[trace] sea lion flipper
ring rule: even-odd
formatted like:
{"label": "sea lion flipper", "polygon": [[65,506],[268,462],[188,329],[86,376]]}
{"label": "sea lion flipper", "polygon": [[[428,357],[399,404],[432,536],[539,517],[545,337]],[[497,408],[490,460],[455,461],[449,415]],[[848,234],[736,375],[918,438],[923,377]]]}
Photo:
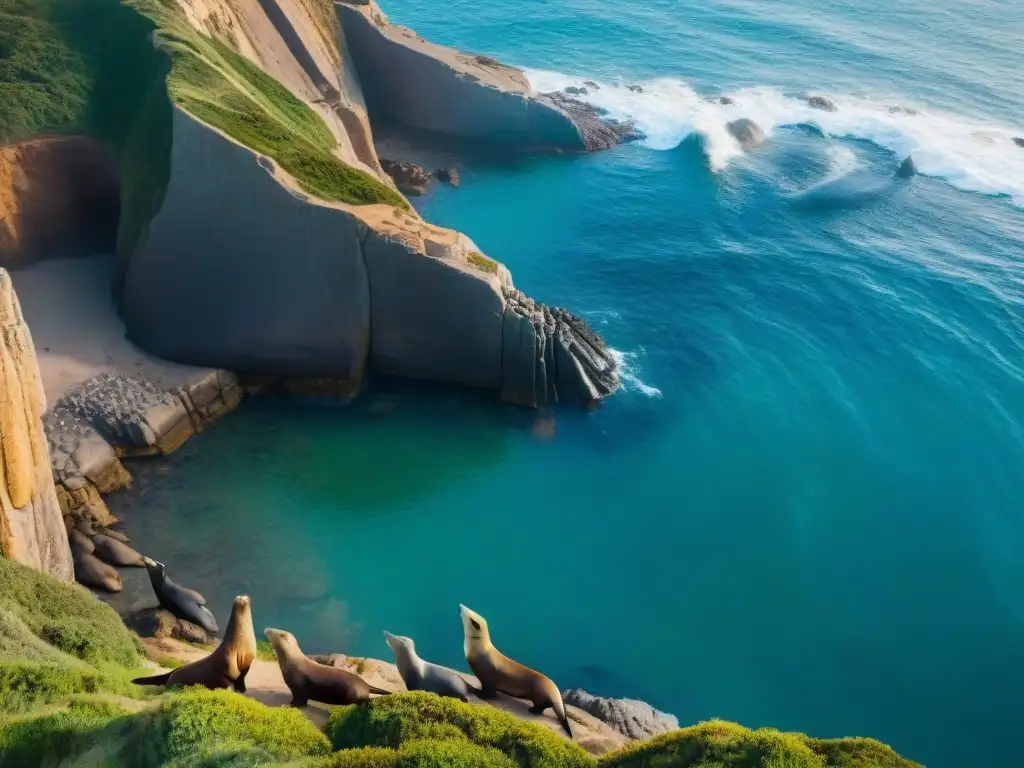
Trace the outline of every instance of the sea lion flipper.
{"label": "sea lion flipper", "polygon": [[308,698],[301,697],[293,693],[293,697],[291,702],[289,706],[298,708],[305,707],[308,703]]}
{"label": "sea lion flipper", "polygon": [[494,700],[497,696],[497,690],[485,686],[475,693],[480,698],[484,700]]}
{"label": "sea lion flipper", "polygon": [[249,669],[240,672],[240,673],[233,683],[234,689],[237,692],[242,693],[246,693],[245,679]]}
{"label": "sea lion flipper", "polygon": [[544,713],[544,711],[551,705],[535,705],[537,706],[530,707],[528,711],[533,714],[539,715]]}
{"label": "sea lion flipper", "polygon": [[168,680],[173,672],[168,672],[163,674],[152,676],[133,679],[131,682],[137,685],[166,685]]}
{"label": "sea lion flipper", "polygon": [[367,687],[369,688],[369,692],[374,694],[381,695],[391,695],[392,691],[387,690],[377,687],[371,685]]}

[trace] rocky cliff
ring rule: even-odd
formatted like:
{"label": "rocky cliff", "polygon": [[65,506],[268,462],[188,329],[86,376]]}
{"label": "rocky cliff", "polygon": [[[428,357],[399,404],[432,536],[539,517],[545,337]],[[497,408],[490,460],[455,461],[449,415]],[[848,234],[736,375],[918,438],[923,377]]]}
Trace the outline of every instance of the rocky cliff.
{"label": "rocky cliff", "polygon": [[466,53],[423,40],[413,30],[391,24],[375,2],[336,2],[346,47],[354,61],[371,114],[405,125],[449,135],[503,143],[526,148],[596,151],[619,144],[622,138],[601,121],[596,112],[587,109],[570,111],[549,97],[532,93],[524,72],[489,57]]}
{"label": "rocky cliff", "polygon": [[8,273],[0,268],[0,554],[65,581],[73,581],[73,570],[68,542],[51,475],[50,461],[42,420],[46,405],[31,337],[24,320]]}

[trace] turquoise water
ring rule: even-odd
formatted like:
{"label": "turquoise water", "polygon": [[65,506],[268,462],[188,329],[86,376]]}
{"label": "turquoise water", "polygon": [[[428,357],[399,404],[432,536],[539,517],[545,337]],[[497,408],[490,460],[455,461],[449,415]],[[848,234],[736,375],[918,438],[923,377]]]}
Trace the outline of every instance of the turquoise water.
{"label": "turquoise water", "polygon": [[[417,202],[431,221],[461,229],[512,269],[518,286],[534,297],[581,311],[620,352],[629,371],[626,389],[594,413],[529,414],[465,392],[380,381],[352,408],[258,399],[163,462],[139,465],[137,489],[116,503],[137,543],[209,595],[222,616],[237,591],[254,594],[257,624],[291,628],[307,649],[387,656],[382,629],[414,636],[423,655],[440,663],[461,664],[460,601],[488,617],[498,647],[569,686],[645,699],[689,722],[715,717],[829,736],[871,734],[933,768],[1017,766],[1024,719],[1024,385],[1024,153],[1008,137],[1024,134],[1024,93],[1018,61],[1024,14],[1008,2],[669,2],[447,2],[443,14],[432,4],[389,0],[386,12],[430,38],[524,65],[540,88],[599,80],[598,105],[638,120],[649,141],[597,155],[512,158],[456,152],[462,187],[438,187]],[[723,120],[751,116],[772,131],[764,147],[742,154],[722,135]],[[809,112],[794,94],[825,93],[841,107],[834,115]],[[908,152],[928,176],[894,183],[891,174]],[[723,93],[737,100],[730,108],[701,101]],[[921,114],[889,113],[896,104]]]}

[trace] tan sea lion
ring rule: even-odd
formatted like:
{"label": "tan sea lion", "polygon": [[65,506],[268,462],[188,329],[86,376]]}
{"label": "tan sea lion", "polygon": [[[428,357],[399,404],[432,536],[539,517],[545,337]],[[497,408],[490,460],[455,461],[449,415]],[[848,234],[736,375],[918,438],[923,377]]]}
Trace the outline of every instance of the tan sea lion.
{"label": "tan sea lion", "polygon": [[95,549],[94,554],[102,560],[112,565],[126,567],[146,567],[142,555],[129,546],[111,537],[101,534],[97,534],[92,539]]}
{"label": "tan sea lion", "polygon": [[210,654],[204,658],[165,674],[133,679],[134,683],[141,685],[201,685],[213,689],[233,687],[238,692],[245,692],[245,678],[256,656],[256,643],[252,619],[250,597],[238,596],[234,600],[230,619],[222,643]]}
{"label": "tan sea lion", "polygon": [[75,577],[76,581],[86,586],[107,591],[114,593],[121,592],[123,588],[123,582],[117,570],[97,558],[92,554],[76,545],[72,550]]}
{"label": "tan sea lion", "polygon": [[290,632],[267,627],[264,632],[274,649],[283,677],[293,696],[291,706],[303,707],[311,700],[327,704],[340,705],[356,704],[367,701],[371,694],[387,694],[391,692],[370,685],[357,675],[342,669],[323,665],[310,659],[303,654],[294,636]]}
{"label": "tan sea lion", "polygon": [[77,528],[71,528],[68,533],[69,544],[73,551],[77,549],[87,554],[93,554],[95,551],[95,546],[91,538],[78,530]]}
{"label": "tan sea lion", "polygon": [[511,696],[532,701],[531,713],[541,714],[550,706],[566,732],[572,739],[572,732],[559,690],[552,680],[538,672],[510,659],[499,652],[491,643],[487,621],[481,616],[460,603],[460,610],[464,631],[464,649],[468,664],[481,683],[480,698],[494,698],[498,690]]}

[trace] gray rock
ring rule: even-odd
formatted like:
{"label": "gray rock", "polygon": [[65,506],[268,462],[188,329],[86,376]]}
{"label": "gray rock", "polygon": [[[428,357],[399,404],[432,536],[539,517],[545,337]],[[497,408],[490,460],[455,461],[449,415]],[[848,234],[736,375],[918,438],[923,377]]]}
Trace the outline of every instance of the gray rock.
{"label": "gray rock", "polygon": [[600,86],[594,81],[586,80],[588,81],[584,81],[583,85],[588,88],[592,90],[600,90]]}
{"label": "gray rock", "polygon": [[918,174],[918,169],[912,157],[908,155],[903,161],[896,172],[895,176],[899,178],[910,178]]}
{"label": "gray rock", "polygon": [[566,705],[576,706],[602,721],[629,738],[635,740],[640,740],[678,729],[680,724],[675,716],[661,712],[644,702],[631,699],[617,699],[594,696],[581,689],[570,689],[563,692],[563,699]]}
{"label": "gray rock", "polygon": [[837,112],[837,106],[829,99],[819,95],[807,97],[807,104],[813,108],[828,112]]}
{"label": "gray rock", "polygon": [[568,86],[563,90],[566,94],[575,96],[588,94],[588,89],[585,87]]}
{"label": "gray rock", "polygon": [[758,124],[751,120],[746,118],[742,118],[729,122],[726,127],[730,133],[745,151],[756,147],[760,145],[764,142],[765,136],[764,132]]}
{"label": "gray rock", "polygon": [[638,85],[629,85],[628,88],[630,91],[638,93],[643,93],[645,89]]}
{"label": "gray rock", "polygon": [[212,644],[215,640],[215,635],[188,621],[175,617],[168,611],[162,608],[151,607],[132,612],[123,617],[125,624],[140,636],[161,639],[171,638],[191,643],[203,645]]}
{"label": "gray rock", "polygon": [[1015,137],[1011,140],[1019,147],[1020,147],[1024,148],[1024,137]]}
{"label": "gray rock", "polygon": [[718,98],[718,103],[722,105],[731,105],[735,104],[734,99],[728,96],[723,95]]}
{"label": "gray rock", "polygon": [[382,168],[394,181],[400,190],[416,194],[423,194],[431,180],[430,174],[421,166],[414,163],[393,160],[381,157],[380,162]]}
{"label": "gray rock", "polygon": [[460,176],[458,170],[454,168],[444,168],[435,171],[435,176],[441,181],[449,184],[453,186],[460,186]]}
{"label": "gray rock", "polygon": [[919,113],[912,108],[905,107],[897,105],[896,106],[892,106],[887,110],[891,114],[905,114],[909,116],[917,116]]}
{"label": "gray rock", "polygon": [[566,95],[552,92],[539,98],[547,101],[572,118],[580,131],[586,151],[597,151],[610,148],[623,142],[624,136],[632,134],[632,124],[606,121],[602,119],[602,110]]}

